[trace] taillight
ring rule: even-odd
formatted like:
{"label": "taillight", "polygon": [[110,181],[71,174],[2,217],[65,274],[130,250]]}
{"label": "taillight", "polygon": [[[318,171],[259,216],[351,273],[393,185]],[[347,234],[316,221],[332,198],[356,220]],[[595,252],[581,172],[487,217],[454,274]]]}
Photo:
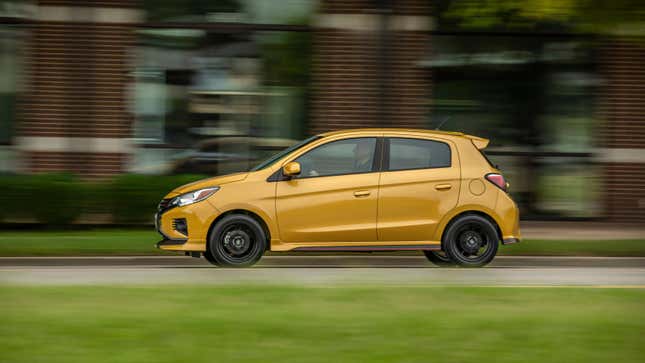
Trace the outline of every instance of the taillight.
{"label": "taillight", "polygon": [[490,173],[485,176],[486,179],[501,189],[506,192],[507,190],[507,184],[504,178],[501,174],[494,173]]}

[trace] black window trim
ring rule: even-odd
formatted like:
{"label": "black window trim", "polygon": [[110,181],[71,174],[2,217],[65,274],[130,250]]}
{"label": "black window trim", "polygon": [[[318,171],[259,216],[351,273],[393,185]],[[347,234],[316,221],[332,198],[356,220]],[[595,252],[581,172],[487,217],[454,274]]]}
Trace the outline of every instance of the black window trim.
{"label": "black window trim", "polygon": [[384,138],[379,136],[354,136],[356,137],[351,137],[333,140],[319,145],[298,156],[298,158],[303,156],[310,152],[311,152],[322,146],[338,141],[342,141],[356,139],[375,139],[376,143],[375,144],[374,154],[372,167],[370,171],[364,172],[341,173],[316,176],[299,176],[291,177],[287,176],[282,173],[282,166],[267,179],[267,182],[273,182],[317,178],[339,176],[347,175],[368,174],[379,172],[381,172],[384,165],[383,161],[384,153]]}
{"label": "black window trim", "polygon": [[[449,142],[432,139],[421,138],[417,137],[401,136],[386,136],[384,142],[384,148],[385,152],[383,156],[382,168],[381,169],[382,172],[395,172],[413,170],[442,169],[449,168],[453,168],[452,157],[452,148]],[[424,167],[389,170],[390,146],[390,139],[408,139],[424,141],[430,141],[444,144],[448,146],[449,154],[449,158],[450,164],[446,166]]]}

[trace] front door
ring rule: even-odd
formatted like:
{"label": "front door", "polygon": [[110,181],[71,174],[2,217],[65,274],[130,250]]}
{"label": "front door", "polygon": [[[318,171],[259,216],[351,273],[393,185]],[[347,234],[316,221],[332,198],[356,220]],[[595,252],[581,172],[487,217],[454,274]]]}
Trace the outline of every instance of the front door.
{"label": "front door", "polygon": [[379,241],[430,241],[443,215],[454,207],[458,201],[460,172],[458,159],[452,152],[448,142],[427,139],[390,137],[385,139],[385,164],[380,180],[377,229]]}
{"label": "front door", "polygon": [[278,182],[276,193],[276,210],[281,239],[285,242],[357,242],[376,241],[376,214],[379,174],[376,170],[375,153],[377,137],[362,137],[330,141],[311,150],[295,159],[301,166],[301,174],[288,180]]}

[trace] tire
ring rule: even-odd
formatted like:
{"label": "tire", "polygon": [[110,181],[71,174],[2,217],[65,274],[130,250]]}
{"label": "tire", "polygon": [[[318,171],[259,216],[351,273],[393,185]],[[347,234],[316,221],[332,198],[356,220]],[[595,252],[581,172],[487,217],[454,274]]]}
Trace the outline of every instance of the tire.
{"label": "tire", "polygon": [[445,267],[456,266],[455,262],[450,259],[444,251],[432,251],[424,250],[423,252],[426,258],[431,262],[436,265],[440,267]]}
{"label": "tire", "polygon": [[210,263],[215,266],[219,266],[219,265],[212,255],[209,250],[208,250],[203,253],[203,257]]}
{"label": "tire", "polygon": [[499,242],[499,236],[496,228],[487,218],[477,215],[472,214],[459,217],[450,224],[443,237],[442,246],[448,257],[458,265],[465,267],[481,267],[486,265],[491,262],[497,253]]}
{"label": "tire", "polygon": [[261,225],[254,219],[246,215],[240,214],[226,216],[216,223],[210,236],[208,245],[208,249],[204,254],[205,258],[210,262],[215,265],[223,267],[250,267],[260,260],[267,246],[267,237]]}

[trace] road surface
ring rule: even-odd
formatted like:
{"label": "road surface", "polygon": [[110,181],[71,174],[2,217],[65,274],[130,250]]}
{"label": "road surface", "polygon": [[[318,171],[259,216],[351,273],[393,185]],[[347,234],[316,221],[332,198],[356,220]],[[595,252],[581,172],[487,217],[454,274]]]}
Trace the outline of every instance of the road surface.
{"label": "road surface", "polygon": [[0,284],[71,285],[104,284],[117,285],[174,285],[195,284],[214,285],[244,283],[253,284],[283,284],[331,286],[342,285],[387,285],[416,286],[439,285],[484,286],[572,286],[645,288],[645,258],[561,257],[498,257],[490,266],[480,269],[448,268],[436,268],[421,256],[350,255],[346,256],[266,256],[256,267],[245,269],[229,269],[213,268],[203,259],[170,256],[158,257],[32,257],[0,258]]}

